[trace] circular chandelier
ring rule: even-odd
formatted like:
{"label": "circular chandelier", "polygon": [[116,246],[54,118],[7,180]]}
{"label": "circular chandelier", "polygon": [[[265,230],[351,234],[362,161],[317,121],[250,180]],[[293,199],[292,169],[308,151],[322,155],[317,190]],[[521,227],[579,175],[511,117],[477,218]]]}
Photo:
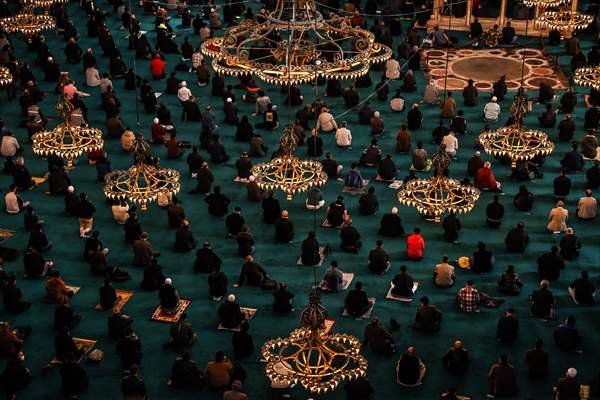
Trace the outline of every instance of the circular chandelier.
{"label": "circular chandelier", "polygon": [[104,191],[105,196],[112,200],[116,200],[123,199],[140,205],[142,211],[146,211],[149,204],[157,199],[160,194],[164,194],[170,197],[178,193],[180,189],[180,174],[178,170],[167,168],[161,168],[157,157],[152,157],[149,146],[140,133],[136,133],[133,150],[133,158],[134,164],[127,170],[116,170],[108,173],[105,178]]}
{"label": "circular chandelier", "polygon": [[254,75],[268,83],[278,85],[295,85],[314,81],[321,76],[339,79],[354,79],[367,73],[371,64],[385,61],[393,55],[390,48],[375,41],[374,34],[361,28],[351,26],[350,19],[333,14],[327,19],[318,11],[314,0],[277,0],[274,10],[267,14],[260,14],[226,30],[223,36],[210,39],[202,43],[202,53],[207,56],[213,58],[212,66],[219,73],[236,76],[245,75]]}
{"label": "circular chandelier", "polygon": [[593,21],[594,17],[588,14],[580,13],[574,10],[567,8],[562,8],[556,11],[545,11],[534,20],[540,27],[547,28],[551,30],[557,30],[563,32],[568,32],[586,29]]}
{"label": "circular chandelier", "polygon": [[574,80],[575,84],[582,86],[586,86],[591,87],[597,90],[600,90],[600,67],[583,67],[575,70],[574,76]]}
{"label": "circular chandelier", "polygon": [[368,364],[366,358],[360,354],[361,344],[359,338],[346,334],[332,334],[323,330],[323,325],[327,317],[327,311],[320,303],[320,297],[316,294],[311,294],[309,306],[301,313],[301,328],[292,331],[289,337],[273,339],[265,342],[261,350],[262,357],[267,361],[266,375],[273,383],[286,386],[299,383],[307,390],[314,393],[325,393],[335,389],[342,381],[355,379],[365,376]]}
{"label": "circular chandelier", "polygon": [[30,7],[34,8],[38,7],[42,8],[47,9],[54,5],[66,4],[70,0],[21,0],[21,3],[26,7]]}
{"label": "circular chandelier", "polygon": [[476,202],[480,196],[480,192],[476,187],[465,185],[454,179],[443,175],[448,169],[450,162],[450,158],[446,153],[443,147],[439,147],[432,159],[432,163],[435,169],[435,175],[429,179],[413,179],[404,184],[397,195],[400,204],[416,208],[419,213],[427,219],[433,220],[437,223],[441,222],[441,216],[446,213],[451,213],[460,214],[470,212],[474,207]]}
{"label": "circular chandelier", "polygon": [[47,30],[54,29],[55,25],[54,19],[45,12],[45,13],[41,15],[33,13],[32,7],[24,7],[17,15],[0,19],[0,25],[4,31],[10,34],[11,33],[19,32],[26,36],[32,36],[37,34],[42,31]]}
{"label": "circular chandelier", "polygon": [[68,169],[73,168],[73,160],[90,151],[95,151],[103,148],[103,142],[102,133],[99,129],[82,126],[77,126],[70,124],[71,116],[74,110],[74,106],[67,99],[63,97],[59,101],[55,107],[58,115],[63,119],[62,123],[52,130],[48,131],[43,131],[32,135],[32,151],[36,154],[43,156],[54,155],[66,160]]}
{"label": "circular chandelier", "polygon": [[293,154],[297,146],[297,140],[294,134],[291,126],[285,126],[283,135],[280,140],[280,147],[283,152],[282,156],[275,158],[269,162],[265,163],[261,163],[253,167],[251,171],[255,177],[255,181],[260,188],[266,190],[280,190],[286,193],[288,201],[292,199],[293,194],[304,192],[315,186],[321,186],[325,184],[328,178],[326,173],[322,170],[322,166],[320,162],[311,160],[300,160]]}
{"label": "circular chandelier", "polygon": [[572,0],[526,0],[522,2],[525,6],[530,7],[537,6],[545,9],[546,8],[555,8],[565,4],[571,1]]}
{"label": "circular chandelier", "polygon": [[10,85],[13,81],[13,77],[8,67],[0,66],[0,86],[5,86]]}
{"label": "circular chandelier", "polygon": [[511,109],[511,114],[514,120],[514,124],[491,131],[484,132],[479,135],[478,139],[485,152],[495,157],[504,157],[509,158],[513,169],[516,168],[516,162],[523,160],[529,160],[539,156],[545,156],[550,154],[554,149],[554,145],[550,140],[547,134],[543,131],[526,129],[522,123],[524,117],[527,111],[527,99],[523,91],[519,91],[515,97]]}

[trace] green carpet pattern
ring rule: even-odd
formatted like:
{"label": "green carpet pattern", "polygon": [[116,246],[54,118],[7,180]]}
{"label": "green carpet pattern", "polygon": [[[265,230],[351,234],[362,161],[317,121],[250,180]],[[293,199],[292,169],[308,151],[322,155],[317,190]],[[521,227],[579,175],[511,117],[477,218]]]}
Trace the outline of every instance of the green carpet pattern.
{"label": "green carpet pattern", "polygon": [[[486,397],[488,369],[500,353],[508,353],[518,373],[519,398],[551,399],[551,387],[568,367],[577,367],[582,382],[590,382],[599,374],[595,359],[600,352],[598,307],[584,308],[571,303],[566,286],[586,268],[595,280],[600,270],[598,221],[580,222],[574,216],[577,202],[584,190],[584,175],[570,175],[574,185],[566,204],[571,214],[570,224],[583,241],[582,255],[562,272],[560,280],[550,287],[557,297],[559,318],[574,315],[584,336],[583,355],[559,351],[553,343],[552,332],[557,323],[528,318],[528,296],[538,283],[536,258],[560,240],[545,231],[548,212],[553,205],[552,182],[559,171],[559,161],[570,145],[556,142],[555,152],[545,161],[544,178],[526,184],[537,195],[532,213],[519,213],[510,203],[520,183],[509,181],[510,168],[494,163],[496,178],[503,183],[506,215],[499,231],[485,227],[485,207],[492,195],[484,192],[472,213],[460,217],[463,225],[458,245],[444,242],[441,226],[423,221],[415,210],[397,204],[396,191],[374,181],[375,170],[363,169],[362,173],[376,188],[381,210],[370,218],[358,214],[358,197],[345,196],[347,207],[362,236],[363,248],[357,256],[340,251],[338,231],[318,228],[318,241],[331,244],[334,250],[317,272],[320,277],[331,260],[337,260],[342,270],[356,273],[354,282],[362,281],[368,294],[378,298],[372,315],[379,316],[387,326],[392,317],[402,325],[394,334],[400,351],[412,344],[429,368],[422,387],[406,390],[395,384],[394,367],[399,354],[388,358],[365,351],[369,363],[368,376],[375,389],[374,399],[433,399],[450,385],[478,400]],[[298,195],[288,204],[281,192],[277,196],[296,227],[296,236],[292,245],[274,244],[274,227],[263,224],[260,204],[247,202],[245,186],[233,183],[235,159],[248,145],[234,141],[235,128],[222,123],[221,99],[210,97],[210,87],[197,88],[195,74],[178,72],[178,76],[188,81],[202,108],[209,103],[215,105],[220,134],[232,159],[226,165],[210,166],[231,203],[230,211],[239,204],[258,245],[255,257],[276,281],[285,281],[295,296],[295,312],[284,317],[271,313],[272,293],[248,286],[233,290],[242,306],[259,308],[250,328],[255,344],[254,355],[241,363],[249,375],[244,386],[251,399],[269,399],[269,386],[258,351],[265,340],[286,335],[297,326],[300,310],[305,306],[313,281],[313,269],[296,265],[302,240],[313,226],[313,214],[304,208],[304,195]],[[47,183],[35,190],[21,195],[34,205],[55,247],[45,256],[53,261],[69,285],[82,286],[73,301],[74,310],[84,316],[72,335],[98,340],[97,347],[105,351],[107,357],[100,364],[84,363],[92,383],[81,399],[119,398],[121,369],[113,341],[108,339],[106,314],[94,310],[101,278],[92,276],[82,257],[84,240],[79,238],[77,221],[63,215],[63,198],[46,196]],[[139,289],[143,271],[131,265],[132,249],[125,244],[123,228],[115,223],[96,177],[95,168],[83,160],[70,175],[78,192],[87,191],[98,209],[93,228],[99,230],[111,263],[128,269],[133,279],[115,287],[136,292],[123,310],[135,319],[133,327],[141,338],[144,354],[140,369],[151,399],[218,398],[211,390],[173,390],[165,384],[177,353],[160,347],[167,340],[169,326],[148,320],[158,301],[157,293]],[[220,348],[231,354],[231,333],[217,330],[216,304],[208,296],[207,277],[193,273],[194,251],[184,255],[173,252],[174,230],[168,230],[166,213],[154,205],[139,217],[156,250],[161,252],[160,263],[182,296],[194,299],[187,313],[199,337],[192,356],[203,367]],[[22,260],[5,264],[5,269],[16,273],[25,297],[33,302],[32,308],[16,318],[3,312],[3,318],[18,326],[31,325],[34,331],[25,344],[26,363],[34,372],[34,380],[20,396],[25,399],[60,399],[60,381],[57,370],[41,375],[41,370],[53,357],[53,306],[43,304],[45,281],[22,279]],[[225,238],[224,219],[210,216],[201,195],[189,194],[196,182],[187,176],[185,160],[166,160],[166,148],[152,145],[153,152],[162,158],[162,165],[182,170],[182,188],[180,196],[197,241],[211,240],[231,284],[237,279],[243,260],[236,253],[236,242]],[[421,262],[406,261],[404,239],[383,239],[392,259],[392,268],[384,277],[367,273],[367,252],[375,245],[381,215],[398,205],[406,230],[420,226],[428,248]],[[441,332],[436,335],[422,335],[411,328],[418,302],[406,303],[385,300],[390,281],[403,263],[420,285],[415,297],[426,295],[444,312]],[[520,296],[508,298],[500,309],[485,309],[474,315],[458,314],[454,295],[467,279],[474,279],[478,288],[497,297],[499,275],[512,262],[525,285]],[[484,240],[497,257],[493,272],[481,275],[457,270],[457,284],[450,290],[435,289],[431,278],[433,267],[445,253],[452,259],[473,253],[479,240]],[[99,88],[86,88],[81,66],[64,63],[64,42],[49,31],[46,35],[51,51],[77,82],[78,89],[92,93],[92,97],[83,99],[89,108],[90,126],[104,129],[104,112],[100,109]],[[357,123],[357,109],[344,116],[354,137],[352,150],[337,149],[333,135],[323,135],[325,147],[347,170],[370,140],[369,128]],[[473,152],[474,139],[484,125],[480,114],[488,96],[481,93],[478,106],[464,109],[469,122],[468,135],[461,137],[458,158],[451,166],[451,176],[461,179],[466,173],[466,162]],[[379,142],[385,152],[392,153],[403,178],[410,163],[409,156],[395,152],[395,135],[407,113],[393,114],[387,103],[372,99],[373,108],[381,112],[387,130]],[[538,337],[544,339],[551,361],[548,379],[534,382],[527,378],[523,355]],[[452,377],[442,366],[441,357],[457,338],[461,340],[473,358],[468,375]],[[322,301],[336,321],[334,330],[362,337],[366,322],[340,317],[345,292],[324,295]],[[507,307],[515,307],[521,326],[518,339],[510,345],[496,343],[496,322]],[[531,241],[524,255],[506,254],[503,236],[518,220],[525,220]],[[169,104],[180,138],[197,144],[201,123],[180,122],[177,96],[164,95],[158,99]],[[84,13],[74,1],[66,6],[81,33],[80,47],[95,47],[101,73],[108,70],[108,59],[102,56],[97,41],[86,37]],[[423,106],[424,125],[413,134],[413,144],[422,140],[432,155],[431,131],[439,121],[439,108]],[[0,227],[18,230],[16,235],[4,244],[24,251],[28,238],[21,217],[0,213]],[[135,93],[124,90],[122,80],[112,81],[122,105],[121,116],[127,126],[136,127]],[[16,127],[20,121],[17,100],[8,102],[3,94],[0,103],[1,115],[8,127],[13,127],[21,143],[26,143],[26,130]],[[106,17],[128,67],[133,65],[133,55],[115,14]],[[118,140],[108,138],[105,143],[114,169],[126,169],[131,163],[131,155],[122,151]],[[281,124],[291,121],[297,109],[283,106],[284,92],[269,86],[266,92],[279,107]],[[25,144],[26,165],[35,177],[46,172],[47,162],[31,153],[31,144]],[[56,95],[52,93],[54,85],[43,82],[39,66],[34,71],[43,89],[51,93],[40,105],[47,116],[52,116]],[[574,118],[577,125],[576,141],[583,137],[584,90],[578,87],[579,101]],[[11,36],[17,54],[32,64],[36,54],[27,51],[22,36]],[[341,192],[342,182],[331,181],[322,189],[328,204]],[[153,44],[153,16],[144,16],[137,5],[134,10]],[[195,47],[199,42],[191,29],[180,29],[178,19],[170,19],[179,34],[178,45],[187,34]],[[343,389],[316,398],[297,388],[297,398],[343,399]],[[307,101],[324,96],[324,87],[301,87]],[[281,131],[261,132],[271,152],[276,146]],[[140,114],[140,130],[149,138],[152,114]],[[407,106],[421,97],[424,74],[417,73],[419,92],[405,96]],[[335,116],[345,111],[342,98],[326,99]],[[569,59],[562,46],[551,49],[568,71]],[[149,61],[136,60],[138,74],[150,78]],[[537,128],[537,117],[544,107],[536,105],[525,123]],[[360,90],[361,100],[372,93],[381,73],[372,71],[373,87]],[[255,105],[238,101],[239,116],[252,113]],[[501,120],[506,121],[512,94],[502,104]],[[168,55],[168,72],[179,62],[179,56]],[[0,186],[6,190],[12,181],[9,176],[0,176]],[[164,91],[164,81],[150,81],[155,91]],[[326,217],[323,208],[316,214],[318,224]],[[401,82],[391,82],[390,98]],[[553,140],[557,140],[556,129],[547,131]],[[305,158],[306,147],[300,147],[297,154]],[[585,52],[593,42],[587,40],[582,42]],[[108,11],[112,7],[102,2],[100,6]]]}

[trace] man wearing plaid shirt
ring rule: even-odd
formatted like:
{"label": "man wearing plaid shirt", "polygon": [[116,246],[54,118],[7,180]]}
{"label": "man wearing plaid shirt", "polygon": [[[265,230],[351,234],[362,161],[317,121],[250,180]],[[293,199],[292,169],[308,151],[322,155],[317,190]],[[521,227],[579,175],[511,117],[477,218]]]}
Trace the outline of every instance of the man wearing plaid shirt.
{"label": "man wearing plaid shirt", "polygon": [[204,58],[202,54],[199,46],[197,50],[192,56],[192,68],[195,70],[201,63],[201,62]]}
{"label": "man wearing plaid shirt", "polygon": [[480,295],[478,290],[473,287],[473,280],[468,280],[465,287],[460,289],[457,295],[458,304],[461,311],[468,312],[474,312],[478,311],[480,300]]}

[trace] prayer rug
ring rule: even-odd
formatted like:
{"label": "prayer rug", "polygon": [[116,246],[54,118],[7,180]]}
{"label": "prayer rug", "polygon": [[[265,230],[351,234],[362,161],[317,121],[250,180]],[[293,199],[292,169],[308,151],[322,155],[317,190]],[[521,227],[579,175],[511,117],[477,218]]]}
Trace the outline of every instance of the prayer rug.
{"label": "prayer rug", "polygon": [[322,329],[325,334],[328,334],[331,330],[334,324],[335,324],[335,320],[331,319],[326,319],[323,324],[323,329]]}
{"label": "prayer rug", "polygon": [[[247,322],[251,320],[253,318],[257,311],[257,309],[255,308],[244,307],[240,307],[241,311],[245,314],[245,318],[243,322]],[[217,329],[219,330],[223,330],[234,331],[239,332],[241,329],[241,324],[234,328],[228,328],[224,327],[220,322]]]}
{"label": "prayer rug", "polygon": [[368,185],[370,181],[371,180],[365,179],[363,179],[363,186],[360,188],[356,188],[352,187],[344,186],[342,190],[343,193],[347,193],[352,195],[359,194],[363,194]]}
{"label": "prayer rug", "polygon": [[72,291],[75,295],[80,289],[80,287],[66,285],[67,292],[68,291]]}
{"label": "prayer rug", "polygon": [[391,183],[395,182],[395,179],[387,180],[384,179],[380,177],[379,173],[374,180],[378,182],[383,182],[391,184]]}
{"label": "prayer rug", "polygon": [[0,241],[3,241],[10,238],[15,235],[16,231],[0,228]]}
{"label": "prayer rug", "polygon": [[[390,288],[386,296],[387,299],[394,300],[402,302],[411,302],[414,298],[415,297],[411,297],[397,296],[392,293],[394,286],[391,282],[390,284]],[[414,281],[412,289],[413,294],[415,293],[419,285],[419,283]]]}
{"label": "prayer rug", "polygon": [[[79,349],[83,349],[84,351],[80,358],[75,362],[80,363],[86,355],[90,352],[97,342],[96,340],[80,338],[74,337],[73,339],[78,350]],[[50,365],[55,365],[60,364],[63,362],[54,357],[50,363]]]}
{"label": "prayer rug", "polygon": [[400,189],[404,183],[403,180],[395,180],[387,186],[391,189]]}
{"label": "prayer rug", "polygon": [[238,183],[246,184],[250,181],[249,180],[245,178],[241,178],[238,176],[236,176],[233,180],[233,182]]}
{"label": "prayer rug", "polygon": [[[347,273],[345,272],[341,274],[343,275],[342,279],[342,285],[340,289],[340,291],[342,290],[346,290],[350,285],[353,280],[354,277],[354,273]],[[319,289],[325,292],[330,292],[330,291],[327,287],[325,282],[321,281],[319,285]]]}
{"label": "prayer rug", "polygon": [[342,315],[342,316],[347,317],[349,317],[357,319],[365,319],[369,318],[372,311],[376,302],[376,298],[374,297],[370,297],[369,300],[371,303],[371,305],[367,311],[360,316],[356,317],[349,315],[346,309],[344,308]]}
{"label": "prayer rug", "polygon": [[[319,249],[320,259],[319,263],[312,266],[321,266],[326,256],[325,251],[325,246],[321,246]],[[297,265],[304,265],[302,262],[302,257],[300,256],[297,261]]]}
{"label": "prayer rug", "polygon": [[[130,299],[134,294],[134,292],[132,291],[128,291],[124,290],[116,289],[117,300],[113,308],[112,309],[117,311],[120,312],[125,305]],[[98,310],[103,310],[100,304],[96,304],[95,309]]]}
{"label": "prayer rug", "polygon": [[164,313],[160,305],[157,307],[151,317],[151,320],[158,322],[166,323],[170,323],[170,324],[178,322],[182,314],[184,313],[191,303],[190,299],[181,298],[179,302],[178,308],[176,312],[172,314]]}

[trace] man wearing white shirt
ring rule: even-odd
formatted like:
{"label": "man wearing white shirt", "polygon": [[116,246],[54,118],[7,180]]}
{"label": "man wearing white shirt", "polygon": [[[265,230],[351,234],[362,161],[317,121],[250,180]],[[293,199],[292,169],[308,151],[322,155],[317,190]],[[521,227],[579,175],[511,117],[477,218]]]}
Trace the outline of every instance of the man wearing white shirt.
{"label": "man wearing white shirt", "polygon": [[351,131],[347,128],[347,124],[346,120],[341,122],[341,127],[337,129],[335,134],[337,146],[345,148],[350,148],[352,144],[352,138]]}
{"label": "man wearing white shirt", "polygon": [[484,118],[486,122],[495,122],[498,120],[500,112],[500,106],[497,102],[497,98],[498,97],[494,96],[490,99],[492,100],[486,104],[484,108]]}
{"label": "man wearing white shirt", "polygon": [[584,197],[580,198],[577,208],[577,218],[584,220],[590,220],[596,218],[597,208],[597,203],[596,199],[592,195],[593,193],[591,189],[587,189]]}
{"label": "man wearing white shirt", "polygon": [[23,202],[20,198],[17,193],[17,188],[15,184],[10,184],[10,190],[5,196],[6,212],[9,214],[18,214],[30,204],[29,202]]}
{"label": "man wearing white shirt", "polygon": [[180,84],[180,88],[178,90],[177,94],[178,98],[182,103],[190,100],[193,96],[191,91],[187,86],[187,82],[183,80]]}
{"label": "man wearing white shirt", "polygon": [[252,116],[256,116],[258,114],[263,115],[267,110],[268,105],[272,103],[269,97],[265,95],[265,94],[261,89],[258,93],[258,97],[256,98],[255,111]]}
{"label": "man wearing white shirt", "polygon": [[327,108],[323,108],[323,110],[317,119],[317,123],[316,127],[317,131],[320,130],[325,133],[329,133],[332,132],[338,128],[337,124],[333,116]]}
{"label": "man wearing white shirt", "polygon": [[5,134],[2,138],[0,149],[0,154],[4,157],[13,157],[18,154],[22,152],[22,150],[18,141],[13,135],[12,130],[7,130]]}
{"label": "man wearing white shirt", "polygon": [[458,149],[458,141],[453,132],[451,130],[448,134],[443,137],[441,144],[445,146],[445,150],[447,154],[451,157],[455,157]]}

